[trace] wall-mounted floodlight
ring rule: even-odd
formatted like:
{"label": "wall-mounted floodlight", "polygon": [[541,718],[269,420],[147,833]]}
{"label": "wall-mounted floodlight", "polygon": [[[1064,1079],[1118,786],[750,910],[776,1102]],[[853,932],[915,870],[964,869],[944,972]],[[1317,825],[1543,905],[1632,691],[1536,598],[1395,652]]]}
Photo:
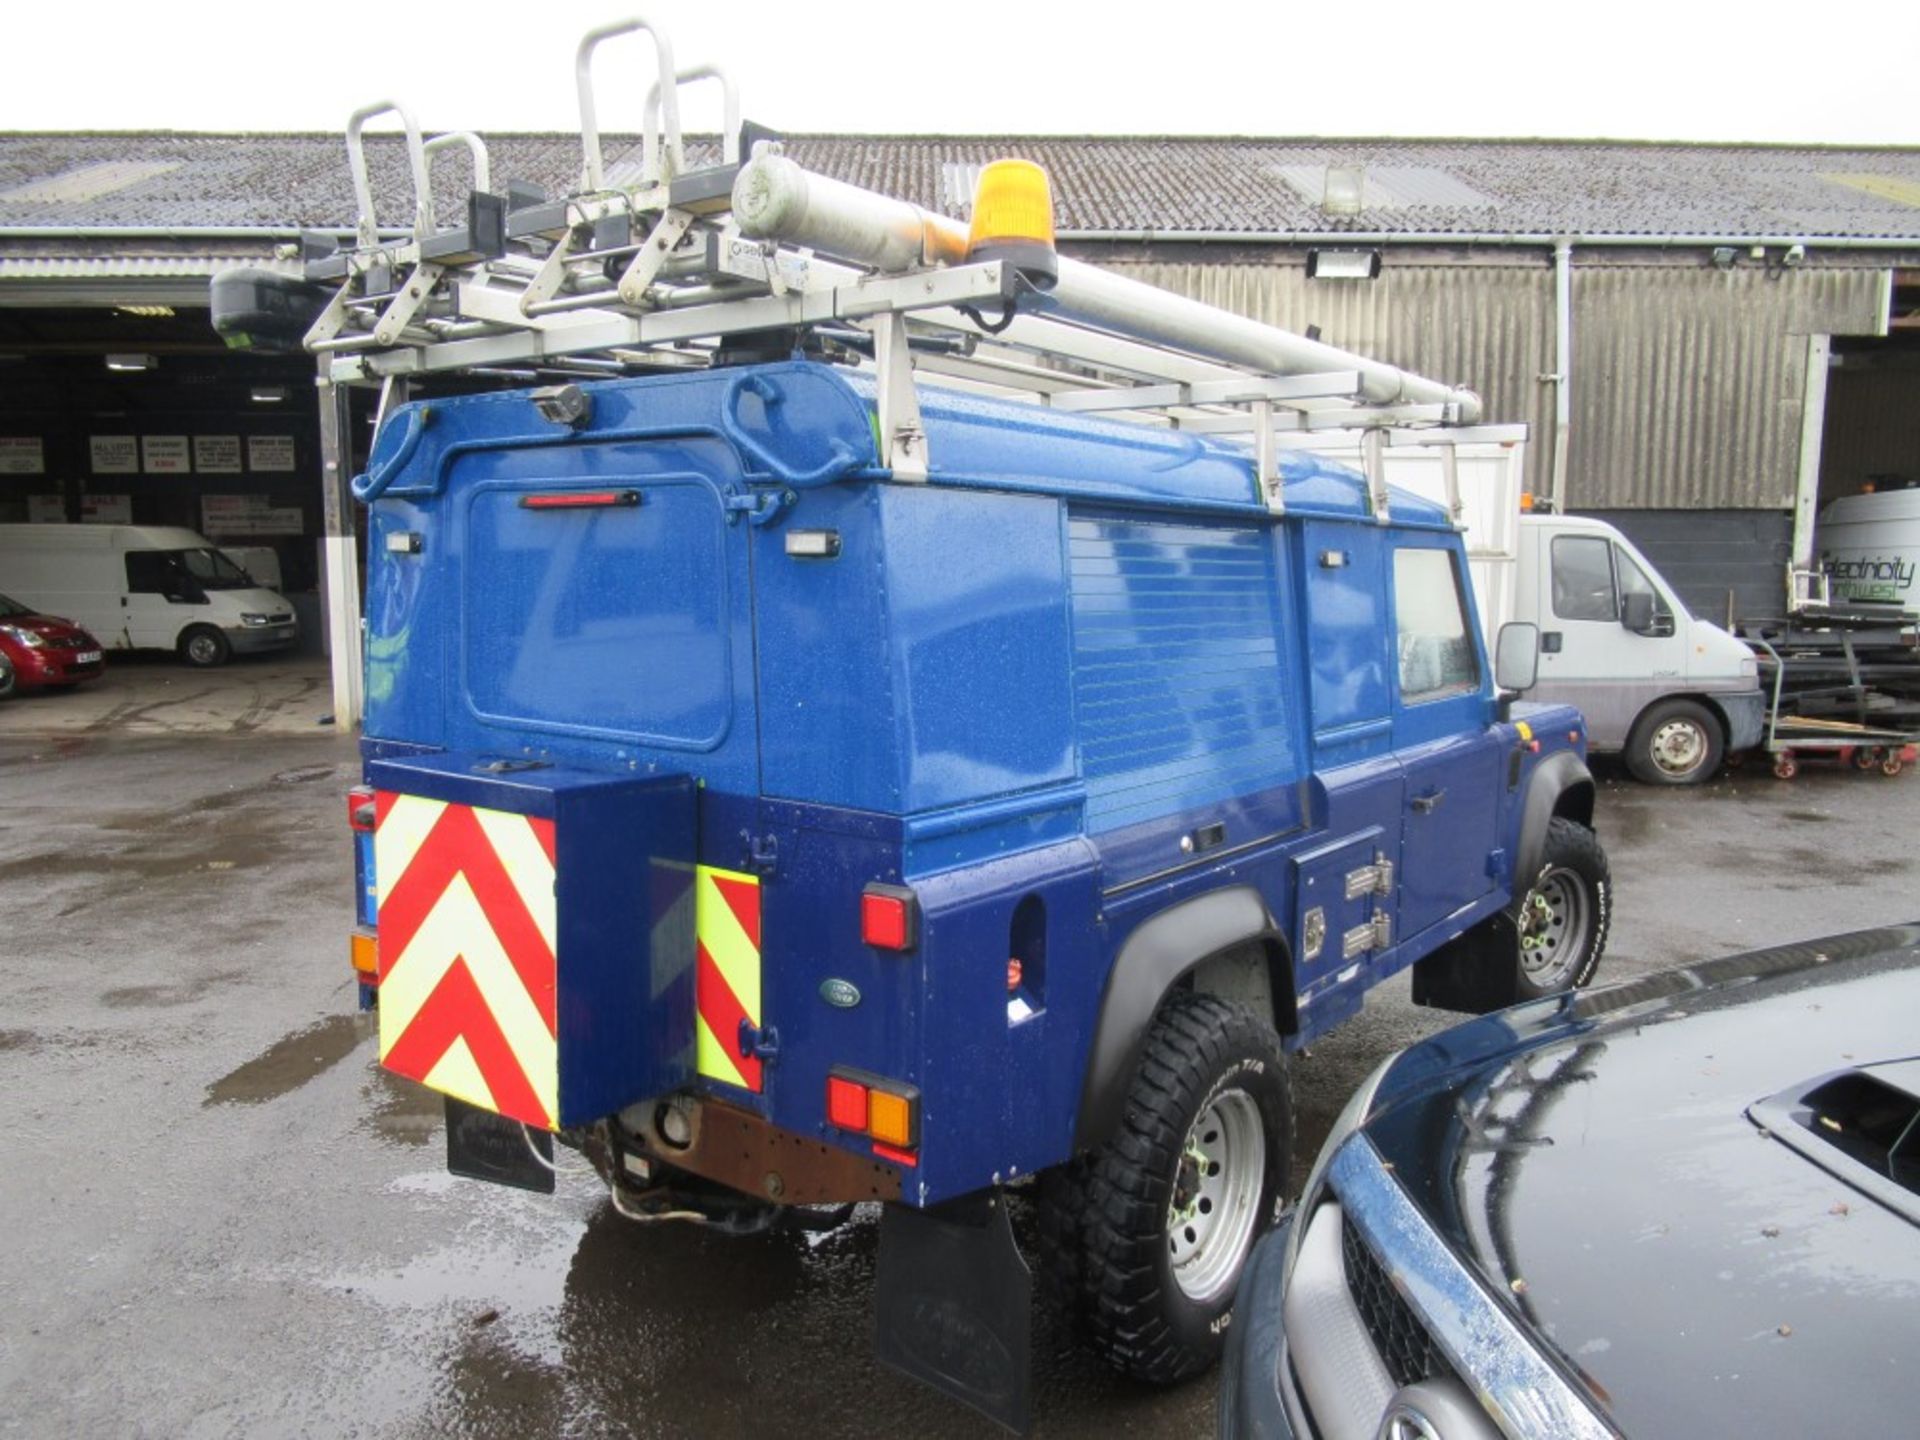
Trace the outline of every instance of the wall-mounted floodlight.
{"label": "wall-mounted floodlight", "polygon": [[1333,249],[1315,248],[1308,251],[1307,271],[1309,278],[1331,280],[1370,280],[1378,277],[1382,267],[1382,252],[1378,249]]}
{"label": "wall-mounted floodlight", "polygon": [[1718,246],[1713,249],[1711,253],[1712,262],[1715,267],[1722,270],[1730,270],[1733,266],[1737,257],[1735,249],[1730,246]]}
{"label": "wall-mounted floodlight", "polygon": [[106,369],[118,372],[140,372],[154,369],[157,364],[156,358],[151,354],[111,353],[105,356]]}
{"label": "wall-mounted floodlight", "polygon": [[255,404],[275,404],[284,402],[287,398],[288,391],[286,386],[257,385],[250,387],[250,399]]}

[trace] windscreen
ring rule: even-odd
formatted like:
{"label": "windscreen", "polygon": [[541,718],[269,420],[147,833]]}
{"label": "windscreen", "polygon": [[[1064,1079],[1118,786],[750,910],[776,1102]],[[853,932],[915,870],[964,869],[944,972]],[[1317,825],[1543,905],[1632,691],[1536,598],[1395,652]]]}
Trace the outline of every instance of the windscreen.
{"label": "windscreen", "polygon": [[28,615],[37,613],[33,608],[22,604],[4,595],[0,595],[0,617],[4,617]]}

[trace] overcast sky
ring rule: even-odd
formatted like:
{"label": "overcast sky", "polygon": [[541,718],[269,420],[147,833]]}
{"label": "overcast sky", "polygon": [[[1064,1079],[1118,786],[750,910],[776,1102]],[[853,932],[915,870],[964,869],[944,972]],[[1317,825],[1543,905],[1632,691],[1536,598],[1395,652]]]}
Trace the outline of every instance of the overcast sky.
{"label": "overcast sky", "polygon": [[[1917,11],[1913,3],[1741,4],[1472,0],[1418,5],[1389,0],[1234,5],[902,0],[896,4],[680,0],[435,4],[326,4],[324,0],[249,0],[245,3],[86,3],[10,5],[0,25],[7,79],[0,87],[0,129],[336,130],[354,106],[379,97],[404,100],[428,129],[573,130],[572,45],[589,25],[644,12],[670,30],[678,66],[717,60],[738,78],[748,116],[790,131],[1613,137],[1920,145],[1920,110],[1907,69]],[[653,61],[630,37],[609,44],[599,71],[603,127],[635,129]],[[718,98],[693,92],[689,127],[717,128]]]}

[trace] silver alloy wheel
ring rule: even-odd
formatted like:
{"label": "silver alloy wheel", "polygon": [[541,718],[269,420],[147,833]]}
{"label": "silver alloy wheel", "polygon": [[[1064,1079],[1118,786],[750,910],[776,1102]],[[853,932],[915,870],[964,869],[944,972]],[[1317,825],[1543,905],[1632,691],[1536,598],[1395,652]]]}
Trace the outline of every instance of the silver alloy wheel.
{"label": "silver alloy wheel", "polygon": [[1587,891],[1579,876],[1567,868],[1555,866],[1545,871],[1526,896],[1520,916],[1520,960],[1525,977],[1538,988],[1548,992],[1566,981],[1577,969],[1585,953],[1593,921],[1593,910]]}
{"label": "silver alloy wheel", "polygon": [[1675,716],[1660,725],[1649,739],[1649,755],[1655,765],[1665,774],[1678,777],[1692,774],[1704,761],[1709,749],[1709,740],[1698,721],[1686,716]]}
{"label": "silver alloy wheel", "polygon": [[1211,1303],[1235,1283],[1257,1228],[1257,1210],[1265,1179],[1266,1137],[1258,1104],[1244,1090],[1229,1088],[1215,1095],[1196,1120],[1184,1144],[1166,1219],[1174,1275],[1183,1293],[1194,1302]]}
{"label": "silver alloy wheel", "polygon": [[217,662],[220,653],[219,642],[211,635],[201,632],[188,637],[186,648],[190,659],[200,665],[211,665]]}

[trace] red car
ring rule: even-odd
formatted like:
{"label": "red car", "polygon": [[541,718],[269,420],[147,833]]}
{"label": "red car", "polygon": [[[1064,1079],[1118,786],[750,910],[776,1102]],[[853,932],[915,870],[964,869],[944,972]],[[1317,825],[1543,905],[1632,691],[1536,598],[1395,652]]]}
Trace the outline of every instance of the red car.
{"label": "red car", "polygon": [[54,686],[71,686],[100,677],[104,669],[101,643],[73,621],[37,613],[30,607],[0,594],[0,653],[11,663],[17,688],[23,690]]}

